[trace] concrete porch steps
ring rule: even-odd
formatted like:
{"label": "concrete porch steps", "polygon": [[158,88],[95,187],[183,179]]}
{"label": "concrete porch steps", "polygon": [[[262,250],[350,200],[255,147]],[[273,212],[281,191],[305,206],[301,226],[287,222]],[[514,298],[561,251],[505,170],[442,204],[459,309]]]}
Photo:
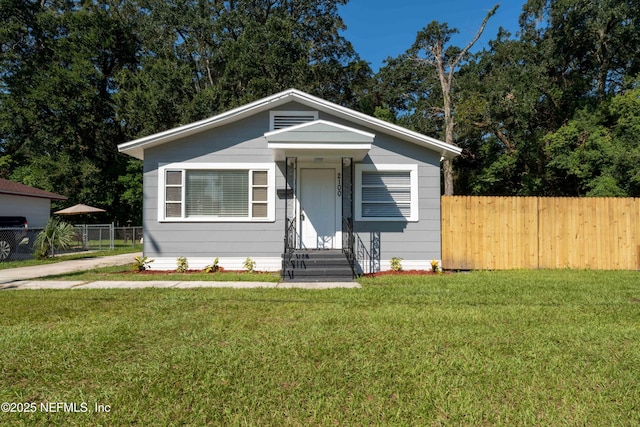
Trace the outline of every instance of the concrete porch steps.
{"label": "concrete porch steps", "polygon": [[[346,256],[341,250],[296,250],[291,257],[290,261],[285,265],[283,281],[288,282],[334,282],[353,281],[353,272]],[[288,260],[288,255],[283,253],[283,259]]]}

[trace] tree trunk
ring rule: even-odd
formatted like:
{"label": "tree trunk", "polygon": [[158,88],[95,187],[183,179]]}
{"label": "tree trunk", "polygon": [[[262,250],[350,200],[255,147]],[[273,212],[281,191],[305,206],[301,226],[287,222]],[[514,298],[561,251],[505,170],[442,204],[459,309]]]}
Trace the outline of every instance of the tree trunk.
{"label": "tree trunk", "polygon": [[442,163],[443,172],[444,178],[444,195],[449,196],[454,195],[453,186],[453,168],[451,159],[445,159]]}
{"label": "tree trunk", "polygon": [[[454,125],[452,91],[454,74],[457,67],[465,57],[467,53],[480,37],[483,32],[488,21],[495,13],[499,6],[499,3],[487,14],[475,36],[455,58],[446,58],[443,40],[439,33],[435,38],[435,42],[429,48],[434,59],[436,71],[440,82],[443,95],[443,108],[445,132],[445,142],[451,145],[456,145],[454,139]],[[451,159],[445,159],[442,164],[444,179],[444,195],[454,195],[453,178],[453,167]]]}

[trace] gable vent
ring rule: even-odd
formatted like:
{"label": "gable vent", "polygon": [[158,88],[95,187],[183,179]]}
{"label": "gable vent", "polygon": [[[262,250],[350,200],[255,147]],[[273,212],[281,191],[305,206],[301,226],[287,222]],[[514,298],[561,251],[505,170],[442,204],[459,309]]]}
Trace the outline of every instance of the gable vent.
{"label": "gable vent", "polygon": [[314,121],[318,119],[318,113],[309,111],[299,112],[281,112],[271,112],[271,130],[277,130],[310,122]]}

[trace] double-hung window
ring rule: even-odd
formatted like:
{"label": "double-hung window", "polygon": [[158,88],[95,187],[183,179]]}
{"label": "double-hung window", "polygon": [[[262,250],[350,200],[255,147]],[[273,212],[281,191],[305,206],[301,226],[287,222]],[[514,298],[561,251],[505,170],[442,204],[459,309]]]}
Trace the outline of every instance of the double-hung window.
{"label": "double-hung window", "polygon": [[274,195],[275,170],[272,164],[220,164],[183,163],[161,166],[159,170],[159,221],[273,221],[275,217],[275,204]]}
{"label": "double-hung window", "polygon": [[355,171],[355,204],[356,220],[361,221],[418,221],[418,170],[417,165],[377,165],[357,164]]}

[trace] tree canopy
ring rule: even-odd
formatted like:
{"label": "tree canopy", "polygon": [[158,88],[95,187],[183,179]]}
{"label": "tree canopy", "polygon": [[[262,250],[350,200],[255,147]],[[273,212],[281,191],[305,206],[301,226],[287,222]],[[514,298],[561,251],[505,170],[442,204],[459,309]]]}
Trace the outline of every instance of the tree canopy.
{"label": "tree canopy", "polygon": [[[639,23],[640,1],[607,0],[594,2],[570,0],[530,0],[523,4],[519,33],[515,36],[501,29],[487,47],[467,60],[456,70],[450,102],[454,105],[451,114],[456,126],[452,141],[463,148],[463,155],[455,160],[455,194],[482,195],[634,196],[640,196],[637,186],[630,185],[640,169],[622,155],[634,160],[638,144],[631,127],[620,127],[617,122],[634,123],[633,107],[613,111],[611,105],[632,106],[639,80],[640,38]],[[446,139],[446,127],[436,107],[446,100],[436,86],[438,70],[419,70],[409,61],[414,45],[398,58],[389,58],[376,77],[375,89],[381,104],[388,106],[399,122],[421,131],[431,131],[433,136]],[[448,44],[444,50],[454,56],[461,48]],[[449,34],[456,30],[440,24]]]}

